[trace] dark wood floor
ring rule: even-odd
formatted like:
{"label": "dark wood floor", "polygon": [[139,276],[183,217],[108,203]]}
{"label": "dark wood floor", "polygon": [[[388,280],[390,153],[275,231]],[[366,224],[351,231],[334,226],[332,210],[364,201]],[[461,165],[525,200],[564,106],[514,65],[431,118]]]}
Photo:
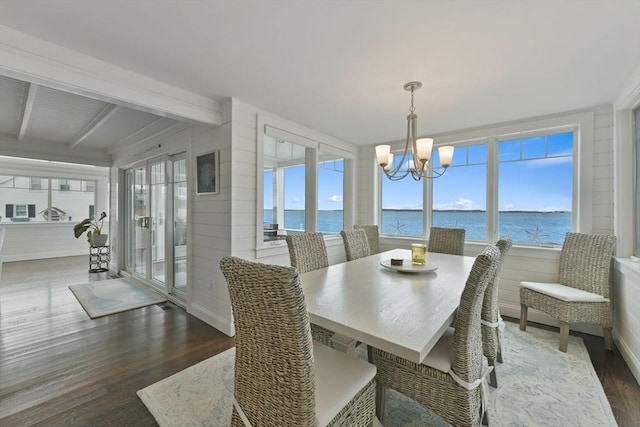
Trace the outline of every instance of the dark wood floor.
{"label": "dark wood floor", "polygon": [[0,426],[156,426],[156,422],[136,394],[139,390],[233,346],[233,340],[174,305],[156,305],[91,320],[68,288],[69,284],[89,281],[87,256],[4,264],[0,286]]}
{"label": "dark wood floor", "polygon": [[[0,426],[156,426],[155,421],[137,396],[136,391],[229,348],[233,345],[233,340],[174,305],[156,305],[92,320],[88,317],[67,286],[71,284],[89,281],[87,258],[75,257],[4,264],[0,286]],[[606,352],[601,338],[577,333],[583,337],[595,368],[620,426],[640,426],[640,388],[618,351]]]}

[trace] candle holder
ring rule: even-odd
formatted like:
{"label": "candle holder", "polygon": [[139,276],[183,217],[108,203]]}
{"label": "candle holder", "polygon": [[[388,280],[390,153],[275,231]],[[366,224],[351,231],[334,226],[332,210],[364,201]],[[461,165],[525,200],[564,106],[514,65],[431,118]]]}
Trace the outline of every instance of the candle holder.
{"label": "candle holder", "polygon": [[426,245],[422,244],[411,244],[412,260],[412,264],[415,265],[421,265],[421,266],[426,264]]}

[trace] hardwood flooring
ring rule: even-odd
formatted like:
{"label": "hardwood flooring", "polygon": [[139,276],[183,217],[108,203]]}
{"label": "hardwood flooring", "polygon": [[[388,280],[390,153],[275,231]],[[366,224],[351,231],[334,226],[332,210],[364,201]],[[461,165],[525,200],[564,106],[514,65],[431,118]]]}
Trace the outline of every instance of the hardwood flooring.
{"label": "hardwood flooring", "polygon": [[169,302],[91,320],[68,288],[70,284],[90,281],[86,256],[4,264],[0,291],[0,426],[156,426],[156,422],[136,394],[139,390],[233,346],[233,340]]}
{"label": "hardwood flooring", "polygon": [[[67,287],[71,284],[90,281],[86,256],[8,263],[4,263],[0,288],[0,426],[157,426],[156,422],[138,397],[136,391],[169,376],[233,346],[232,339],[170,303],[152,306],[91,320]],[[605,352],[602,338],[575,333],[583,337],[593,363],[620,427],[638,426],[640,418],[640,388],[618,351]]]}

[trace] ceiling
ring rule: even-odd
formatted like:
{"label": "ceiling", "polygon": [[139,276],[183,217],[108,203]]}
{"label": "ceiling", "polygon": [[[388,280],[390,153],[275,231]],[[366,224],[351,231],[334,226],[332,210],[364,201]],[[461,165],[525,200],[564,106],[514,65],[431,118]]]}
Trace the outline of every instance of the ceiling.
{"label": "ceiling", "polygon": [[110,152],[122,146],[131,147],[179,130],[191,126],[190,124],[125,107],[18,80],[0,75],[0,132],[20,140],[52,141],[65,144],[70,148],[79,147],[104,150]]}
{"label": "ceiling", "polygon": [[[414,96],[420,136],[612,103],[640,64],[640,0],[560,1],[162,1],[130,0],[122,2],[99,0],[0,0],[0,24],[214,100],[234,98],[332,136],[362,145],[404,139],[411,95],[402,89],[405,82],[419,80],[424,85]],[[188,125],[145,112],[51,89],[1,77],[0,132],[105,148],[140,140],[158,132],[169,132]],[[31,117],[26,125],[21,118],[28,109]]]}

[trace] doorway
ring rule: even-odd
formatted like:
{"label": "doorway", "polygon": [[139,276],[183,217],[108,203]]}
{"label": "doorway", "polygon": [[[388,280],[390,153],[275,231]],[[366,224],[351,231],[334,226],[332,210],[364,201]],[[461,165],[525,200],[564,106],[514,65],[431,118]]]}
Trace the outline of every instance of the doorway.
{"label": "doorway", "polygon": [[150,160],[137,165],[125,171],[126,194],[125,209],[125,270],[131,274],[170,296],[174,296],[180,302],[186,302],[187,282],[187,179],[186,156],[184,153]]}

